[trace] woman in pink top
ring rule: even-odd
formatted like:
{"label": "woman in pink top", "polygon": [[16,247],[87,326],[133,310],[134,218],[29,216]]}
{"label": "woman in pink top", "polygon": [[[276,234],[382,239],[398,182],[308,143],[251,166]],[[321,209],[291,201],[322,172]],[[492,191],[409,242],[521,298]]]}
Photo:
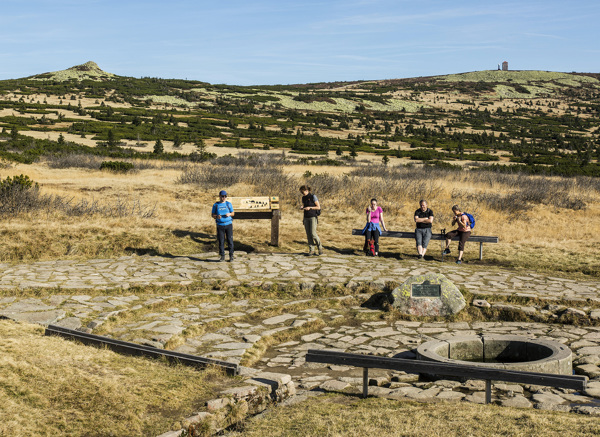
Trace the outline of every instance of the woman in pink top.
{"label": "woman in pink top", "polygon": [[375,256],[378,256],[379,248],[379,237],[381,233],[381,227],[385,231],[387,231],[383,217],[383,211],[381,207],[377,205],[377,200],[373,198],[366,210],[366,215],[367,223],[362,233],[365,234],[365,250],[368,254],[369,245],[368,242],[372,239],[374,240],[375,252]]}

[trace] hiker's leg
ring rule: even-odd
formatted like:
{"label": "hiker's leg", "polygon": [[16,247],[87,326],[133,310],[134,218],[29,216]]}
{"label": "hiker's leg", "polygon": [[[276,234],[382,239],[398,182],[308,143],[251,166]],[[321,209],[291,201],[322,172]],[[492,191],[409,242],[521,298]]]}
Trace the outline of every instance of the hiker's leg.
{"label": "hiker's leg", "polygon": [[462,260],[463,255],[466,242],[470,236],[471,232],[470,231],[468,232],[458,232],[460,240],[459,241],[459,248],[458,246],[459,253],[458,260]]}
{"label": "hiker's leg", "polygon": [[219,255],[223,257],[225,253],[224,249],[225,239],[225,227],[223,226],[217,226],[217,236]]}
{"label": "hiker's leg", "polygon": [[420,254],[424,257],[426,253],[429,241],[430,241],[432,235],[432,231],[431,228],[425,228],[425,232],[423,233],[422,250]]}
{"label": "hiker's leg", "polygon": [[370,249],[369,244],[369,240],[371,240],[373,232],[374,231],[368,230],[367,229],[365,236],[365,253],[367,253],[368,254]]}
{"label": "hiker's leg", "polygon": [[314,243],[317,247],[320,254],[322,251],[322,245],[319,237],[317,233],[317,229],[318,219],[317,217],[313,217],[312,219],[311,217],[311,230],[313,238]]}
{"label": "hiker's leg", "polygon": [[230,256],[233,256],[234,252],[233,231],[233,225],[229,224],[226,228],[225,230],[227,241],[229,253]]}
{"label": "hiker's leg", "polygon": [[310,218],[304,218],[303,222],[305,229],[307,237],[307,239],[309,247],[309,253],[312,253],[314,250],[314,240],[312,235]]}
{"label": "hiker's leg", "polygon": [[419,256],[423,255],[423,235],[420,228],[416,228],[415,231],[415,238],[416,242],[417,250]]}

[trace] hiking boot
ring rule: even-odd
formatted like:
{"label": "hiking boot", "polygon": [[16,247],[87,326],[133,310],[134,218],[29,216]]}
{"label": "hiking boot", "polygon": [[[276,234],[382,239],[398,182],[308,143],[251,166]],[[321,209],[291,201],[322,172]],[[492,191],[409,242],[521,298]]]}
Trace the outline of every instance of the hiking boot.
{"label": "hiking boot", "polygon": [[462,261],[461,260],[457,260],[456,263],[457,264],[462,264]]}
{"label": "hiking boot", "polygon": [[230,254],[229,261],[230,262],[232,262],[235,258],[233,254],[231,256]]}
{"label": "hiking boot", "polygon": [[323,254],[323,249],[321,248],[318,249],[318,254],[319,256]]}
{"label": "hiking boot", "polygon": [[221,255],[219,261],[220,262],[226,261],[225,260],[225,256],[223,255]]}
{"label": "hiking boot", "polygon": [[449,248],[446,248],[443,252],[443,254],[450,254],[451,252]]}
{"label": "hiking boot", "polygon": [[309,250],[308,254],[306,255],[309,256],[315,255],[315,252],[313,250]]}
{"label": "hiking boot", "polygon": [[423,255],[418,255],[417,259],[420,259],[418,260],[423,259]]}

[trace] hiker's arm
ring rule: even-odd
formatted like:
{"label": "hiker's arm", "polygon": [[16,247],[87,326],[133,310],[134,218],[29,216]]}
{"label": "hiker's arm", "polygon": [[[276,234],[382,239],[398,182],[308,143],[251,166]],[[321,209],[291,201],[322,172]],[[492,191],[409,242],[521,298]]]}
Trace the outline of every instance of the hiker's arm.
{"label": "hiker's arm", "polygon": [[318,200],[314,202],[315,204],[315,206],[308,206],[301,208],[307,211],[310,210],[320,210],[320,204]]}

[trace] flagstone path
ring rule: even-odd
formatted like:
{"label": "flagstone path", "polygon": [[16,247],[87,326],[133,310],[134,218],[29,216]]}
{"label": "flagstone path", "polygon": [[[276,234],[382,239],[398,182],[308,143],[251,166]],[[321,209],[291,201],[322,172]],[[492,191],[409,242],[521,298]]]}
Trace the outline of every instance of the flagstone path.
{"label": "flagstone path", "polygon": [[[414,357],[414,348],[424,341],[481,333],[518,334],[536,338],[550,338],[567,345],[573,350],[575,371],[591,378],[587,393],[576,394],[568,390],[497,384],[493,395],[499,404],[600,414],[600,280],[579,281],[531,272],[510,270],[430,260],[374,258],[335,254],[309,257],[299,254],[237,254],[234,262],[220,262],[213,252],[182,257],[130,256],[106,260],[37,262],[24,264],[0,264],[0,317],[102,333],[116,338],[239,363],[255,355],[252,367],[291,375],[301,390],[360,390],[361,369],[305,363],[306,350],[324,348],[350,352],[391,356]],[[442,273],[461,289],[486,296],[493,307],[525,314],[529,321],[439,322],[388,320],[381,317],[381,310],[362,306],[372,295],[357,293],[356,288],[365,283],[380,289],[390,282],[400,283],[411,276],[425,273]],[[371,393],[383,396],[483,402],[483,384],[480,380],[461,383],[454,381],[420,382],[415,376],[396,372],[373,372]],[[260,289],[299,287],[306,291],[318,285],[337,288],[327,296],[297,300],[284,293],[278,298],[260,298]],[[252,299],[238,298],[229,291],[246,284],[258,290]],[[262,353],[256,346],[271,338],[284,338]],[[38,297],[17,297],[21,289],[38,289]],[[586,321],[580,326],[561,323],[567,315]],[[200,291],[188,292],[186,286],[199,282],[206,285]],[[507,296],[518,297],[520,301],[534,303],[519,305],[507,303]],[[160,285],[182,285],[182,293],[171,287],[162,292]],[[136,287],[153,286],[151,293]],[[541,319],[557,323],[539,323]]]}

